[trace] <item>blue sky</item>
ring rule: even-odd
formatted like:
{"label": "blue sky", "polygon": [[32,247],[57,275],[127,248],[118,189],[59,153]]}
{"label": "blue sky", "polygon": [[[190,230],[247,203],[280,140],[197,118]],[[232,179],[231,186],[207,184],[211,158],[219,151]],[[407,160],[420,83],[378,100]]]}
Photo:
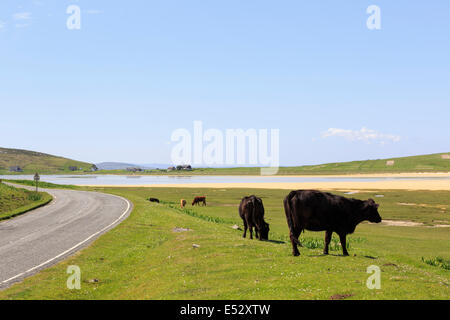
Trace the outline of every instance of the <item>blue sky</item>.
{"label": "blue sky", "polygon": [[[0,5],[0,146],[36,150],[91,162],[116,161],[140,163],[170,162],[170,135],[177,128],[192,129],[194,120],[202,120],[205,128],[280,129],[280,161],[282,165],[293,165],[420,154],[449,151],[450,83],[450,1],[270,1],[264,0],[188,1],[23,0],[1,0]],[[66,8],[74,4],[81,8],[81,30],[68,30]],[[381,8],[381,30],[368,30],[366,8],[373,4]]]}

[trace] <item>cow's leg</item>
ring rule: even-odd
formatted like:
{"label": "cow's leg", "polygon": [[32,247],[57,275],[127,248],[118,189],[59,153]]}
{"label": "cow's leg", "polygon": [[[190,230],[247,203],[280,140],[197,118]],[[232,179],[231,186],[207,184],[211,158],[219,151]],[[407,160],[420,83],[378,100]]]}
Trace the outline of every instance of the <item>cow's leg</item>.
{"label": "cow's leg", "polygon": [[250,238],[251,239],[253,239],[253,225],[251,224],[249,224]]}
{"label": "cow's leg", "polygon": [[262,240],[261,235],[261,231],[259,231],[258,234],[258,238],[261,242]]}
{"label": "cow's leg", "polygon": [[244,231],[243,238],[246,238],[247,228],[248,230],[248,225],[246,221],[244,219]]}
{"label": "cow's leg", "polygon": [[343,252],[344,257],[349,255],[346,247],[346,234],[341,234],[343,235],[339,235],[342,248]]}
{"label": "cow's leg", "polygon": [[329,245],[332,238],[332,231],[326,231],[325,236],[325,241],[323,254],[328,255],[329,251]]}
{"label": "cow's leg", "polygon": [[299,256],[300,254],[297,245],[301,243],[299,242],[298,238],[301,232],[295,232],[295,231],[292,233],[290,233],[290,239],[292,244],[293,250],[293,252],[292,252],[294,256]]}
{"label": "cow's leg", "polygon": [[259,227],[255,226],[255,235],[257,239],[260,239],[260,233],[258,232],[258,228]]}

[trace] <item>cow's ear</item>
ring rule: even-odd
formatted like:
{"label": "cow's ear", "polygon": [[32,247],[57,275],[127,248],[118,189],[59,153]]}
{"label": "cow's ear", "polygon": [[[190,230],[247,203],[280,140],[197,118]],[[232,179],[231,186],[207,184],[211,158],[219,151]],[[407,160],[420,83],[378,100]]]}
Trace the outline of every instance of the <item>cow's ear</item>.
{"label": "cow's ear", "polygon": [[374,200],[373,199],[369,199],[365,201],[364,202],[364,208],[368,208],[376,206],[376,204]]}

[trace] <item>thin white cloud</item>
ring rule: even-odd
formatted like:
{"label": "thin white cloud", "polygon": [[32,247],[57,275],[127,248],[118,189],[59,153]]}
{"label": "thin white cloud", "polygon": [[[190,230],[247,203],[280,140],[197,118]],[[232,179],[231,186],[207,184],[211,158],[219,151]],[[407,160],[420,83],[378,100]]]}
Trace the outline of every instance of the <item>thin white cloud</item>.
{"label": "thin white cloud", "polygon": [[395,143],[400,141],[401,137],[397,135],[381,133],[375,130],[369,129],[364,127],[359,130],[355,130],[335,128],[330,128],[326,131],[322,133],[322,138],[339,137],[343,138],[349,141],[362,141],[368,143],[372,142],[382,144],[389,142]]}
{"label": "thin white cloud", "polygon": [[14,14],[13,13],[12,18],[16,21],[15,26],[17,28],[25,28],[29,26],[30,26],[30,22],[32,18],[32,13],[30,12],[18,12]]}
{"label": "thin white cloud", "polygon": [[13,14],[13,19],[17,21],[28,20],[30,20],[32,15],[31,12],[20,12]]}
{"label": "thin white cloud", "polygon": [[94,9],[90,9],[86,11],[88,15],[89,14],[93,15],[96,14],[102,14],[103,12],[104,11]]}
{"label": "thin white cloud", "polygon": [[25,28],[31,25],[26,23],[22,24],[19,23],[14,25],[16,26],[14,27],[19,28]]}
{"label": "thin white cloud", "polygon": [[0,22],[0,30],[4,28],[6,24],[5,22],[1,21]]}

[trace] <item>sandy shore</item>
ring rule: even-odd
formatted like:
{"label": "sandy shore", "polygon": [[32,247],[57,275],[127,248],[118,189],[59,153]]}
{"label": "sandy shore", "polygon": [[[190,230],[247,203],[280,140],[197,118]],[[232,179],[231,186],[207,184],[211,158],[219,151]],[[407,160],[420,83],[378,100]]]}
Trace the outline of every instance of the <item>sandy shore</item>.
{"label": "sandy shore", "polygon": [[[160,184],[128,185],[114,186],[110,185],[96,186],[99,187],[150,187],[154,188],[158,187],[189,188],[219,188],[223,189],[232,188],[249,188],[272,189],[286,189],[290,190],[301,189],[343,190],[427,190],[450,190],[450,179],[446,180],[426,180],[428,179],[412,180],[398,180],[376,181],[358,181],[314,182],[272,182],[250,183],[198,183],[176,184]],[[385,177],[395,177],[395,175],[388,175]],[[412,177],[410,174],[406,177]],[[369,176],[374,178],[374,175]],[[437,177],[436,174],[432,176]],[[420,177],[425,177],[421,175]]]}
{"label": "sandy shore", "polygon": [[[435,178],[440,177],[450,177],[450,172],[436,172],[432,173],[428,172],[419,172],[415,173],[383,173],[361,174],[335,175],[276,175],[271,177],[278,178],[290,178],[294,177],[299,178],[362,178],[422,178],[431,177]],[[150,176],[177,177],[202,177],[206,176],[213,177],[231,177],[236,176],[252,178],[266,178],[269,176],[255,175],[213,175],[181,174],[179,175],[175,174],[171,175],[163,174],[142,174],[137,173],[133,174],[120,174],[123,176],[146,177]]]}
{"label": "sandy shore", "polygon": [[281,175],[276,177],[300,177],[305,178],[309,177],[322,178],[353,178],[351,177],[358,178],[426,178],[428,177],[433,178],[446,177],[446,178],[450,177],[450,172],[437,172],[433,173],[425,172],[419,172],[417,173],[384,173],[362,174],[340,175],[303,175],[293,176]]}

